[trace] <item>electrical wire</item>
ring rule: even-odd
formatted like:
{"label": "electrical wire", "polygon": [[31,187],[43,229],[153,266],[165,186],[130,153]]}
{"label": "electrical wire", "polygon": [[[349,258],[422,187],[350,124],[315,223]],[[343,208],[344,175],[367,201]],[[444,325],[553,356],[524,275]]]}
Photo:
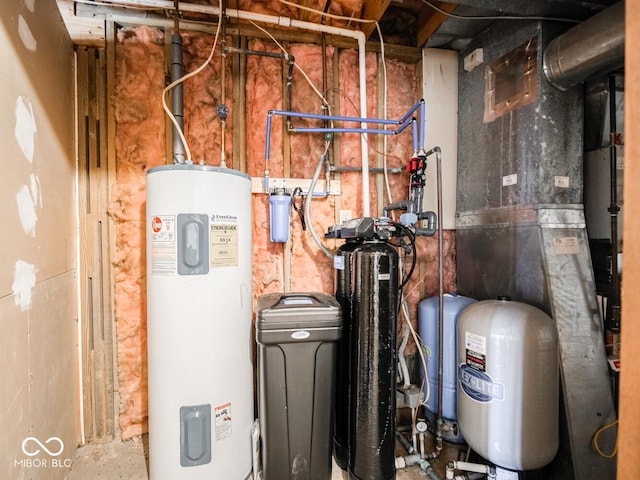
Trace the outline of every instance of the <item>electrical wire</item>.
{"label": "electrical wire", "polygon": [[312,179],[307,196],[304,203],[306,222],[307,227],[315,242],[325,255],[333,260],[333,254],[322,242],[315,230],[310,213],[310,208],[316,183],[318,179],[323,166],[326,160],[327,153],[331,143],[330,141],[326,141],[324,151],[320,158]]}
{"label": "electrical wire", "polygon": [[580,20],[553,17],[539,16],[514,16],[510,15],[498,16],[467,16],[455,14],[444,10],[428,0],[421,0],[423,3],[442,14],[451,18],[466,20],[540,20],[555,21],[569,23],[580,23]]}
{"label": "electrical wire", "polygon": [[[414,271],[416,263],[417,251],[415,241],[415,236],[412,230],[405,226],[393,221],[389,222],[408,237],[410,242],[412,262],[409,272],[405,275],[404,271],[406,267],[406,258],[408,253],[404,245],[397,243],[394,245],[404,249],[404,257],[402,260],[402,281],[398,287],[399,293],[399,313],[403,313],[405,320],[405,332],[400,349],[403,352],[406,346],[408,338],[406,334],[407,326],[411,332],[415,342],[419,346],[417,335],[414,330],[410,320],[410,315],[407,302],[403,292],[404,287],[410,279]],[[406,362],[402,354],[400,360],[401,371],[403,375],[405,385],[409,385],[408,373]],[[412,416],[412,423],[415,427],[415,410]],[[418,400],[420,402],[423,385],[421,385]],[[426,364],[422,355],[424,365],[426,373]]]}
{"label": "electrical wire", "polygon": [[[286,0],[277,0],[282,4],[293,7],[297,9],[308,11],[325,17],[341,20],[349,22],[364,23],[377,23],[377,21],[373,19],[364,19],[356,18],[352,16],[350,17],[334,14],[329,13],[324,11],[302,5]],[[353,13],[355,14],[355,10]]]}
{"label": "electrical wire", "polygon": [[172,89],[179,84],[196,75],[202,71],[212,60],[217,43],[222,22],[218,21],[213,44],[209,55],[203,64],[202,64],[195,70],[184,75],[167,86],[162,93],[162,102],[163,108],[173,124],[178,133],[187,155],[186,163],[193,163],[190,150],[186,138],[175,117],[169,108],[166,101],[166,94]]}
{"label": "electrical wire", "polygon": [[605,458],[611,459],[617,455],[618,445],[618,437],[616,432],[616,437],[614,447],[610,454],[604,453],[600,448],[598,441],[599,435],[610,428],[618,424],[618,419],[612,422],[599,428],[595,433],[593,437],[593,444],[596,451],[599,455]]}
{"label": "electrical wire", "polygon": [[[387,76],[385,52],[384,41],[381,29],[378,21],[371,19],[361,19],[332,14],[301,5],[296,4],[287,0],[279,0],[279,2],[285,5],[318,14],[322,16],[349,22],[368,23],[374,23],[380,40],[381,60],[383,75],[383,119],[387,120]],[[382,155],[384,168],[383,175],[386,193],[389,203],[393,203],[393,200],[387,168],[387,139],[385,135],[383,138],[383,152],[380,152],[375,149],[373,150]],[[362,135],[368,146],[368,139],[364,133]]]}
{"label": "electrical wire", "polygon": [[[402,314],[405,324],[405,331],[408,329],[417,347],[424,374],[419,390],[416,405],[410,405],[412,413],[412,432],[415,432],[418,409],[419,406],[427,406],[427,400],[430,395],[430,386],[428,377],[427,362],[424,349],[424,343],[411,323],[407,297],[403,291],[403,288],[410,278],[413,271],[413,267],[405,279],[404,277],[399,290],[399,314]],[[412,233],[410,229],[394,222],[391,223],[398,226],[405,231]],[[401,364],[403,375],[406,375],[406,363],[401,360]],[[415,244],[415,236],[413,236],[413,258],[415,259],[416,255]],[[402,347],[406,347],[406,339],[403,339]],[[426,393],[423,401],[423,392],[426,385]],[[412,266],[415,267],[415,261]],[[405,385],[407,383],[405,378]]]}
{"label": "electrical wire", "polygon": [[[323,104],[327,106],[330,115],[331,115],[331,111],[329,103],[324,96],[311,80],[307,73],[302,69],[298,63],[294,63],[294,67],[300,72],[317,95],[322,100]],[[264,28],[252,21],[250,21],[251,24],[263,32],[289,57],[290,55],[286,49],[279,43],[273,35]]]}
{"label": "electrical wire", "polygon": [[126,5],[121,2],[116,1],[104,0],[74,0],[74,3],[77,3],[95,6],[98,5],[104,5],[108,7],[118,7],[132,9],[137,10],[150,11],[161,12],[166,13],[168,9],[160,7],[152,7],[141,2],[132,1]]}
{"label": "electrical wire", "polygon": [[[419,388],[417,404],[414,406],[410,406],[412,410],[412,432],[415,432],[415,426],[417,418],[417,407],[421,405],[426,405],[426,400],[430,395],[430,386],[428,380],[427,362],[425,357],[423,348],[424,344],[422,340],[416,332],[410,320],[410,314],[407,301],[403,289],[411,278],[415,268],[417,255],[416,240],[414,233],[408,227],[393,221],[389,222],[403,232],[409,238],[411,245],[411,251],[412,259],[410,271],[405,275],[403,273],[403,279],[399,287],[400,307],[399,309],[404,318],[405,324],[405,328],[408,328],[417,347],[419,352],[420,361],[422,362],[424,377]],[[426,384],[426,395],[422,401],[422,394]],[[406,347],[406,340],[402,342]],[[403,260],[403,265],[407,262]],[[408,380],[405,379],[405,385]],[[407,373],[403,372],[404,376]]]}
{"label": "electrical wire", "polygon": [[[421,384],[418,397],[419,405],[426,406],[428,407],[427,400],[430,396],[430,385],[428,377],[427,362],[424,349],[425,345],[424,342],[416,331],[410,321],[410,314],[405,294],[401,292],[401,312],[404,317],[405,321],[408,326],[419,353],[420,360],[423,368],[424,378]],[[422,392],[426,386],[425,396],[423,401]]]}
{"label": "electrical wire", "polygon": [[[430,388],[429,377],[427,367],[426,351],[427,347],[424,341],[416,331],[410,321],[410,314],[406,298],[410,296],[413,292],[425,279],[428,273],[428,272],[416,281],[414,286],[407,292],[401,291],[401,312],[404,317],[406,323],[410,329],[410,331],[416,345],[422,365],[424,374],[424,378],[421,383],[419,393],[420,405],[428,408],[432,408],[426,403],[430,396]],[[423,391],[425,391],[425,396],[421,395]]]}
{"label": "electrical wire", "polygon": [[417,258],[416,238],[413,231],[407,227],[390,219],[390,223],[398,229],[402,231],[405,234],[403,235],[408,237],[410,241],[412,260],[410,269],[408,274],[403,276],[403,280],[400,285],[399,288],[401,291],[410,279],[415,269]]}

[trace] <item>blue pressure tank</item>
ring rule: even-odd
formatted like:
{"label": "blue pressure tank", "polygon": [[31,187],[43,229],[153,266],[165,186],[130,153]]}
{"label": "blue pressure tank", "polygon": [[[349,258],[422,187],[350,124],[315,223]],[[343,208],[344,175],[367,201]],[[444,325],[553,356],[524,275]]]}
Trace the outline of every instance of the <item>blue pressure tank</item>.
{"label": "blue pressure tank", "polygon": [[[444,440],[460,444],[464,441],[457,423],[457,388],[456,337],[457,319],[462,310],[477,300],[454,294],[444,294],[443,299],[443,349],[442,414],[444,425],[442,436]],[[439,298],[436,296],[420,301],[418,309],[419,335],[424,343],[423,350],[427,364],[428,383],[424,375],[424,369],[421,362],[421,375],[424,382],[423,392],[423,398],[426,397],[428,422],[430,429],[434,428],[438,410],[438,359],[439,351],[438,347],[439,329]],[[429,392],[427,397],[427,384]]]}

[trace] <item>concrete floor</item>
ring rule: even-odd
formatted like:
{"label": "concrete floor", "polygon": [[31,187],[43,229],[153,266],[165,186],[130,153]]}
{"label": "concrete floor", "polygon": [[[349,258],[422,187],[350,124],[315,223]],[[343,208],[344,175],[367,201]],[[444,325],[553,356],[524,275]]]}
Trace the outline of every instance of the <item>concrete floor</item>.
{"label": "concrete floor", "polygon": [[78,448],[74,456],[71,468],[67,476],[67,480],[148,480],[148,448],[147,437],[138,437],[134,439],[123,442],[119,440],[115,440],[110,443],[99,443],[86,445]]}
{"label": "concrete floor", "polygon": [[[109,443],[92,444],[80,447],[76,452],[73,461],[67,480],[148,480],[148,438],[146,436],[125,442],[117,440]],[[443,479],[446,465],[450,460],[457,459],[460,453],[457,446],[445,443],[441,456],[430,463]],[[429,477],[417,465],[397,471],[396,480],[421,480]],[[348,480],[347,474],[334,464],[332,480]],[[430,440],[426,446],[430,448]],[[399,449],[400,454],[404,453]]]}

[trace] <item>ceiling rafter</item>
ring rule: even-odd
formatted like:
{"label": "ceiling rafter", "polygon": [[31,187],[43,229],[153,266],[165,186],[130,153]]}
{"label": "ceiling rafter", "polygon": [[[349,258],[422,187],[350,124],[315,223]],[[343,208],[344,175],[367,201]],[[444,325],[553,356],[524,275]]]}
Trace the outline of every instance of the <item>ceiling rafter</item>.
{"label": "ceiling rafter", "polygon": [[[417,35],[417,46],[424,46],[430,38],[447,19],[447,15],[436,10],[430,7],[427,7],[421,11],[417,24],[421,25],[418,30]],[[434,4],[447,13],[452,13],[457,8],[458,4],[435,1]]]}
{"label": "ceiling rafter", "polygon": [[[380,21],[387,10],[392,0],[364,0],[362,11],[362,19],[367,20],[374,20],[378,22]],[[361,29],[365,34],[368,40],[375,28],[375,23],[362,23]]]}
{"label": "ceiling rafter", "polygon": [[[422,18],[428,21],[419,28],[419,36],[415,39],[415,29],[411,32],[407,29],[401,32],[390,32],[389,38],[393,39],[402,34],[404,42],[391,41],[390,44],[418,47],[424,46],[429,37],[447,17],[428,14],[430,9],[418,0],[406,0],[402,1],[382,0],[292,0],[302,8],[288,6],[289,14],[294,13],[297,19],[309,22],[323,22],[322,15],[313,11],[342,11],[343,15],[350,17],[354,20],[369,20],[373,22],[345,21],[332,19],[327,16],[326,22],[330,24],[336,22],[346,25],[346,28],[358,29],[364,32],[367,39],[371,39],[376,28],[374,20],[381,25],[394,23],[389,21],[400,11],[406,11],[416,18]],[[130,15],[138,21],[146,16],[157,23],[158,10],[152,6],[163,2],[148,0],[132,0],[132,9],[122,0],[109,6],[108,1],[72,0],[56,0],[61,11],[71,37],[74,43],[97,46],[104,43],[104,18],[115,17],[122,18]],[[180,1],[181,5],[203,5],[201,0]],[[227,0],[228,8],[237,8],[238,0]],[[446,8],[451,9],[450,4],[438,2]],[[387,32],[383,32],[383,38],[387,38]],[[149,8],[144,8],[145,3],[149,3]],[[212,0],[211,4],[218,3]],[[420,15],[416,14],[419,8]],[[262,2],[255,0],[257,4]]]}

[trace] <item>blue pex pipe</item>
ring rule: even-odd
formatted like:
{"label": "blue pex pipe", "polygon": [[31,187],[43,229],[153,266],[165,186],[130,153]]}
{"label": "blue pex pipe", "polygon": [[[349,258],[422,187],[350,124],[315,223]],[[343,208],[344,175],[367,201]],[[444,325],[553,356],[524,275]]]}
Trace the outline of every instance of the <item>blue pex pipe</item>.
{"label": "blue pex pipe", "polygon": [[423,99],[421,99],[418,103],[420,107],[420,115],[421,121],[419,131],[419,146],[424,150],[425,120],[425,103]]}
{"label": "blue pex pipe", "polygon": [[400,133],[394,130],[378,129],[364,128],[332,127],[303,127],[299,128],[295,126],[293,130],[296,133],[317,133],[326,132],[349,133],[369,133],[389,135]]}
{"label": "blue pex pipe", "polygon": [[347,121],[360,123],[394,124],[398,124],[402,121],[384,119],[368,118],[356,117],[342,116],[318,114],[277,110],[272,110],[268,113],[271,115],[276,115],[299,118],[308,118],[324,120]]}
{"label": "blue pex pipe", "polygon": [[[414,152],[424,149],[425,99],[421,99],[399,120],[395,120],[318,114],[279,110],[270,110],[267,115],[265,161],[265,174],[264,187],[266,192],[268,184],[272,119],[274,115],[298,118],[305,118],[322,120],[352,122],[363,124],[369,123],[383,125],[400,125],[396,130],[379,128],[345,127],[309,127],[293,128],[293,132],[300,133],[325,133],[329,132],[340,133],[365,133],[389,135],[396,135],[403,132],[410,124],[412,128]],[[419,122],[412,115],[419,109]]]}

